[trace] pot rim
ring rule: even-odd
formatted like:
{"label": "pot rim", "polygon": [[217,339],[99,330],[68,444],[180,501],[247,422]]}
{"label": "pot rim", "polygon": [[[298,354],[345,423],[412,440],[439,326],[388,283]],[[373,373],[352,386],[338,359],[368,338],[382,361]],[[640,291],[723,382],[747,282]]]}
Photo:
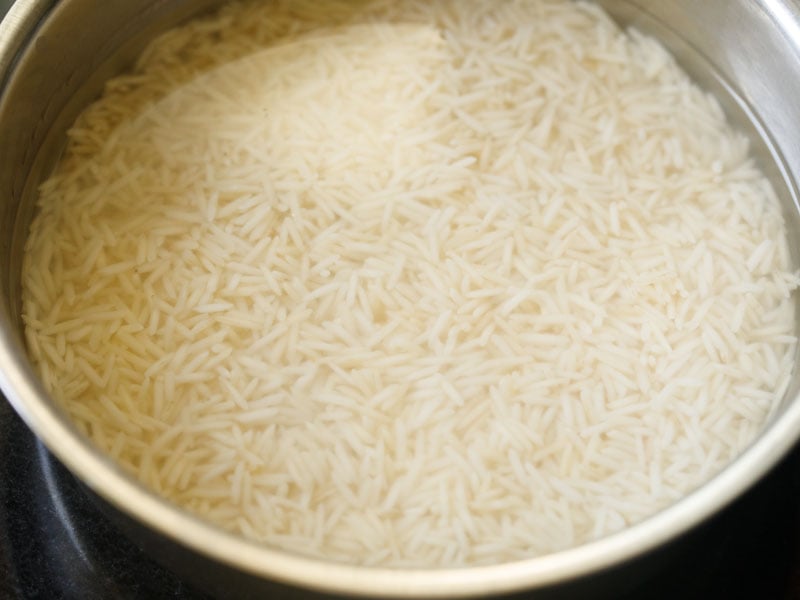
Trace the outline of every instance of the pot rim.
{"label": "pot rim", "polygon": [[[728,504],[776,465],[800,436],[800,401],[793,397],[786,408],[739,457],[709,481],[680,500],[648,518],[621,531],[577,547],[542,556],[495,565],[429,569],[415,568],[376,568],[335,563],[271,548],[225,531],[189,513],[153,493],[121,469],[77,431],[64,412],[55,407],[27,361],[14,324],[6,311],[0,311],[0,387],[11,404],[44,445],[94,492],[131,517],[193,551],[234,568],[263,578],[320,591],[365,596],[425,597],[474,596],[540,588],[584,577],[640,556],[676,538]],[[17,0],[0,25],[0,80],[4,87],[15,67],[16,57],[22,54],[38,26],[58,2],[54,0]],[[760,0],[761,7],[800,53],[800,12],[782,0]]]}

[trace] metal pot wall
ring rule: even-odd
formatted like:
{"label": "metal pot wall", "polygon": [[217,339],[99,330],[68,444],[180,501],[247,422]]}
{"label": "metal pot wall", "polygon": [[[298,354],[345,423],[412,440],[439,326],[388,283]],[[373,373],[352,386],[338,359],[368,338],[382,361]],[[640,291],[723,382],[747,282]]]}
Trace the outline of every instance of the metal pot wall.
{"label": "metal pot wall", "polygon": [[[125,68],[153,35],[217,4],[216,0],[18,0],[0,28],[0,259],[3,269],[0,284],[0,386],[19,414],[57,457],[116,513],[123,528],[180,570],[190,556],[196,579],[205,584],[212,573],[237,597],[244,597],[244,590],[268,587],[272,581],[340,594],[433,597],[507,593],[563,585],[579,591],[581,582],[643,556],[683,535],[750,487],[781,458],[800,436],[800,376],[797,372],[779,411],[756,442],[735,462],[696,492],[643,522],[617,534],[571,550],[524,561],[477,568],[426,570],[395,570],[346,566],[310,559],[255,544],[226,533],[187,514],[144,489],[83,438],[43,389],[25,355],[20,316],[20,271],[23,243],[34,209],[36,188],[53,166],[63,145],[66,128],[101,89],[104,81]],[[800,221],[796,185],[800,175],[800,30],[800,4],[791,0],[686,0],[603,0],[599,2],[623,25],[631,24],[661,39],[699,83],[719,96],[733,121],[752,136],[754,150],[783,201],[795,262],[799,264]]]}

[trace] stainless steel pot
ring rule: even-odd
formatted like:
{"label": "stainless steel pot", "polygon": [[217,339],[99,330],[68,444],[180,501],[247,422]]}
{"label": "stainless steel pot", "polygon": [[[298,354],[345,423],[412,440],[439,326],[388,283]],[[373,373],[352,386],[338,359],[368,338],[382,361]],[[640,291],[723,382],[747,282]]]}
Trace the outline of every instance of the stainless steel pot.
{"label": "stainless steel pot", "polygon": [[[487,567],[438,570],[395,570],[342,566],[267,548],[226,533],[187,514],[144,489],[83,438],[45,392],[26,358],[20,319],[20,264],[24,240],[33,212],[37,185],[53,166],[63,145],[65,129],[100,90],[105,79],[122,70],[155,34],[219,3],[213,0],[18,0],[0,27],[0,223],[0,259],[4,267],[0,290],[0,386],[17,411],[47,446],[92,490],[120,511],[126,523],[137,523],[140,539],[161,535],[175,542],[175,547],[200,555],[203,565],[219,565],[233,578],[251,583],[275,581],[344,594],[430,597],[490,594],[545,587],[581,579],[641,555],[674,539],[713,514],[752,485],[784,455],[800,435],[800,373],[796,373],[782,406],[758,440],[735,462],[696,492],[643,522],[617,534],[577,548],[539,558]],[[796,265],[800,263],[796,241],[800,240],[797,186],[800,174],[800,4],[796,0],[599,0],[622,25],[631,24],[660,38],[699,82],[720,97],[731,118],[752,136],[756,153],[783,200]]]}

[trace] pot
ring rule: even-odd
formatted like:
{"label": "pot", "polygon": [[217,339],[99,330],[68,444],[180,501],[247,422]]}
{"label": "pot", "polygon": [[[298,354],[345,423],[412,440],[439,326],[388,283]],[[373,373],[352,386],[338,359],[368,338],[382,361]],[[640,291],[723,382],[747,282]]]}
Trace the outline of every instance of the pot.
{"label": "pot", "polygon": [[[37,186],[53,168],[65,141],[65,131],[111,76],[121,72],[156,34],[220,3],[216,0],[18,0],[0,27],[0,229],[0,260],[4,266],[0,287],[0,386],[12,405],[47,447],[99,498],[126,531],[169,563],[205,584],[212,573],[234,597],[244,597],[246,590],[268,590],[275,582],[324,592],[353,595],[420,597],[469,596],[552,589],[556,585],[579,591],[583,581],[596,581],[678,538],[741,495],[781,459],[800,436],[800,374],[796,371],[786,396],[758,439],[734,462],[695,492],[637,525],[588,544],[546,556],[492,566],[451,569],[394,569],[355,567],[312,559],[252,543],[197,519],[145,489],[84,438],[46,392],[26,357],[20,315],[20,269],[25,236],[33,215]],[[800,239],[797,182],[800,178],[800,143],[795,132],[800,114],[800,4],[789,0],[671,0],[657,3],[644,0],[598,0],[616,20],[658,37],[700,85],[717,95],[734,124],[751,136],[753,150],[782,200],[795,264],[800,264],[796,241]]]}

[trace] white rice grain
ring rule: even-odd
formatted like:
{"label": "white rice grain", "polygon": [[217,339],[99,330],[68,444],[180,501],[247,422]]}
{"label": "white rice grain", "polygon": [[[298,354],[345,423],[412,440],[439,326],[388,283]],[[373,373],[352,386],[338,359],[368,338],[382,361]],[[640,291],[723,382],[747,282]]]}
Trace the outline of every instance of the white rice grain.
{"label": "white rice grain", "polygon": [[272,546],[346,563],[406,567],[488,564],[548,553],[612,533],[654,513],[699,486],[741,452],[775,411],[788,385],[795,351],[794,293],[800,278],[791,262],[779,200],[747,154],[747,140],[728,125],[717,101],[695,87],[659,43],[636,32],[621,32],[596,5],[559,0],[368,0],[354,7],[334,0],[243,1],[167,33],[148,46],[132,74],[114,80],[71,129],[69,146],[52,178],[44,183],[26,249],[22,289],[26,342],[44,383],[91,439],[150,488],[216,524]]}

